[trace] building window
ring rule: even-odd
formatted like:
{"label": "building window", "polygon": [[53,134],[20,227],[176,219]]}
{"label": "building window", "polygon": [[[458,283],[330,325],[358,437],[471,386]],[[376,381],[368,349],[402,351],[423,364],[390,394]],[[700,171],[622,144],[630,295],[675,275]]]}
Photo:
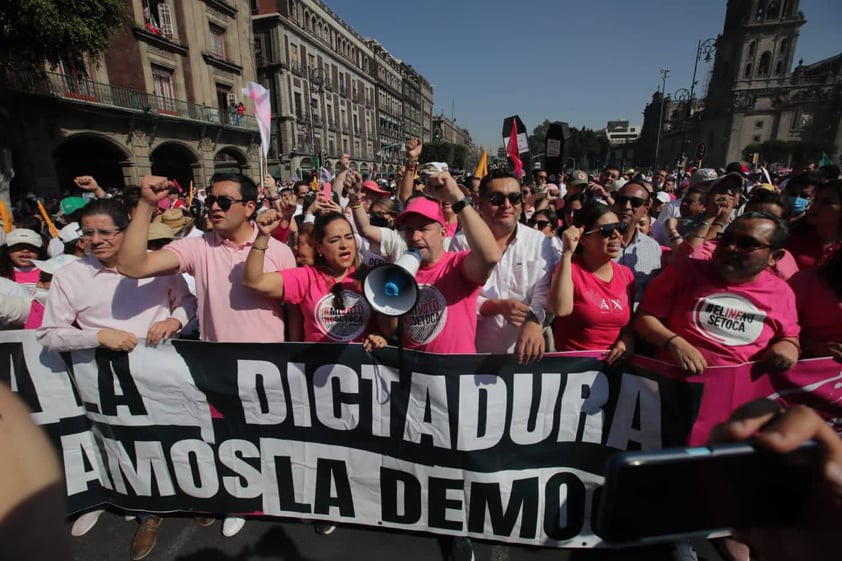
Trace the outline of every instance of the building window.
{"label": "building window", "polygon": [[751,79],[752,75],[752,64],[748,63],[745,68],[744,77],[744,79]]}
{"label": "building window", "polygon": [[175,32],[173,19],[170,7],[168,4],[159,0],[148,0],[145,4],[143,11],[144,17],[144,26],[147,31],[153,34],[169,39],[175,38]]}
{"label": "building window", "polygon": [[759,120],[755,122],[755,128],[758,129],[762,129],[764,124],[764,122],[760,120]]}
{"label": "building window", "polygon": [[768,51],[766,51],[761,55],[758,67],[758,76],[768,76],[769,74],[771,63],[771,53]]}
{"label": "building window", "polygon": [[160,112],[176,113],[176,108],[173,81],[173,70],[156,65],[152,65],[153,92],[157,99],[158,108]]}
{"label": "building window", "polygon": [[223,60],[226,58],[225,41],[225,29],[210,22],[209,27],[209,47],[210,53],[215,57]]}
{"label": "building window", "polygon": [[756,53],[756,41],[751,41],[749,45],[749,49],[748,54],[749,57],[753,57]]}
{"label": "building window", "polygon": [[783,75],[783,61],[778,61],[776,62],[774,74],[775,76],[779,76]]}
{"label": "building window", "polygon": [[753,142],[757,143],[761,142],[761,136],[759,135],[754,135],[753,138]]}
{"label": "building window", "polygon": [[783,38],[780,43],[779,48],[779,56],[782,58],[786,58],[788,54],[789,43],[787,38]]}

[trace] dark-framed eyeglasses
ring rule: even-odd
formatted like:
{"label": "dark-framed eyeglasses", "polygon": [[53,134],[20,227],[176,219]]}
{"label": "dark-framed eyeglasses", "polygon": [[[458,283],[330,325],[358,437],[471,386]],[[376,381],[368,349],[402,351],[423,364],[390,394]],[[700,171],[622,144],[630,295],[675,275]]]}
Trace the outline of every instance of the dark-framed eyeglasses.
{"label": "dark-framed eyeglasses", "polygon": [[591,230],[585,232],[584,235],[587,236],[595,232],[599,232],[603,238],[608,238],[612,236],[616,230],[621,236],[626,230],[628,225],[623,222],[618,222],[599,226]]}
{"label": "dark-framed eyeglasses", "polygon": [[623,195],[618,195],[614,197],[615,205],[623,207],[629,202],[634,209],[639,208],[648,203],[647,199],[643,199],[638,197],[631,197]]}
{"label": "dark-framed eyeglasses", "polygon": [[725,232],[716,237],[717,244],[721,247],[732,248],[738,253],[749,253],[761,249],[771,248],[773,246],[761,242],[751,237],[736,237],[735,235]]}
{"label": "dark-framed eyeglasses", "polygon": [[546,228],[551,223],[547,220],[533,220],[535,221],[531,221],[531,225],[536,228],[540,230],[542,230]]}
{"label": "dark-framed eyeglasses", "polygon": [[234,203],[244,203],[244,199],[235,199],[231,197],[223,195],[217,196],[213,195],[209,195],[206,199],[206,204],[208,208],[212,207],[215,202],[218,205],[220,209],[224,211],[228,211]]}
{"label": "dark-framed eyeglasses", "polygon": [[521,204],[523,200],[523,196],[520,191],[506,194],[501,192],[494,192],[487,195],[487,198],[490,203],[495,206],[499,206],[503,205],[504,201],[508,200],[511,205],[514,206]]}
{"label": "dark-framed eyeglasses", "polygon": [[333,297],[332,302],[332,307],[338,310],[342,310],[345,308],[343,295],[342,290],[342,285],[336,282],[331,288],[331,293]]}
{"label": "dark-framed eyeglasses", "polygon": [[98,229],[86,229],[82,230],[81,237],[88,240],[92,239],[95,235],[99,235],[100,238],[104,240],[110,240],[114,238],[123,231],[120,227],[112,230]]}
{"label": "dark-framed eyeglasses", "polygon": [[537,179],[544,179],[544,180],[548,179],[548,176],[546,175],[536,175]]}

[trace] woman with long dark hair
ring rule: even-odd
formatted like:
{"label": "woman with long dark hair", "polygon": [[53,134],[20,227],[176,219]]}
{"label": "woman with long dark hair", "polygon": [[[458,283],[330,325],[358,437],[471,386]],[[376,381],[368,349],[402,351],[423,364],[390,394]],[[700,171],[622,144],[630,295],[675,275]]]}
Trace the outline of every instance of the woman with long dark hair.
{"label": "woman with long dark hair", "polygon": [[606,361],[610,364],[632,350],[632,333],[626,327],[630,320],[634,298],[634,278],[630,269],[613,261],[621,251],[621,237],[625,226],[607,205],[592,202],[576,213],[572,225],[563,232],[562,239],[563,244],[562,257],[554,272],[548,302],[551,310],[556,316],[554,331],[556,351],[596,350],[609,349]]}
{"label": "woman with long dark hair", "polygon": [[316,251],[315,264],[279,271],[264,272],[263,254],[269,237],[281,220],[281,215],[272,209],[258,215],[256,222],[259,232],[247,258],[243,280],[245,286],[266,297],[279,299],[288,304],[298,305],[303,316],[304,340],[310,342],[362,342],[367,350],[386,346],[386,339],[380,335],[377,324],[373,322],[373,311],[363,296],[360,282],[354,277],[359,259],[356,239],[350,224],[341,213],[331,212],[319,215],[316,219],[313,232],[313,239]]}

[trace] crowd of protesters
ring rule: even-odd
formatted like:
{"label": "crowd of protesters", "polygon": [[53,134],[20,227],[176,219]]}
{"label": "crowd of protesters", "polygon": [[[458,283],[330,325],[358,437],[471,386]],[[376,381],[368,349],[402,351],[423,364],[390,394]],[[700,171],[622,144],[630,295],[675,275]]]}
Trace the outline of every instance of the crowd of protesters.
{"label": "crowd of protesters", "polygon": [[[537,169],[530,181],[495,168],[481,176],[454,177],[443,163],[420,162],[421,140],[406,143],[406,161],[396,179],[363,178],[344,155],[331,182],[279,184],[269,175],[259,183],[239,174],[216,174],[207,187],[188,192],[166,177],[144,176],[140,185],[107,193],[91,175],[74,178],[75,195],[46,203],[46,214],[28,197],[14,204],[14,227],[4,223],[5,241],[0,248],[0,320],[5,329],[32,328],[45,348],[58,351],[100,347],[129,352],[144,338],[146,346],[177,337],[219,342],[361,342],[368,351],[392,344],[438,354],[512,353],[522,365],[540,360],[547,351],[602,351],[609,366],[635,353],[651,355],[698,375],[707,368],[756,361],[773,370],[788,370],[801,358],[832,356],[842,361],[842,195],[840,169],[799,162],[787,176],[775,177],[734,162],[723,169],[691,169],[676,175],[656,168],[650,175],[608,166],[595,177],[580,169],[559,178]],[[363,295],[362,278],[373,266],[396,261],[408,248],[420,255],[418,302],[401,322],[377,313]],[[142,559],[154,548],[160,517],[142,512],[132,547],[132,559]],[[92,511],[75,520],[74,536],[92,529],[101,511]],[[451,557],[459,561],[473,557],[468,539],[454,539]],[[233,536],[245,525],[243,517],[224,516],[223,535]],[[728,555],[748,560],[748,549],[733,541]],[[315,529],[325,535],[336,527],[321,522]],[[215,518],[201,517],[196,523],[210,526]]]}

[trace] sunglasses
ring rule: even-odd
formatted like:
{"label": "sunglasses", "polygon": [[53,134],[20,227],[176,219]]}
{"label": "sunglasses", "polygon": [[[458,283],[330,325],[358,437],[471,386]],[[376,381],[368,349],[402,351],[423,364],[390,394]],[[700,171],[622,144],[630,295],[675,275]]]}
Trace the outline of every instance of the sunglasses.
{"label": "sunglasses", "polygon": [[542,230],[547,227],[550,223],[549,221],[545,220],[538,220],[532,222],[533,227],[537,227],[537,229]]}
{"label": "sunglasses", "polygon": [[623,207],[629,202],[634,209],[639,208],[649,202],[645,199],[635,197],[631,197],[623,195],[617,195],[614,199],[615,205]]}
{"label": "sunglasses", "polygon": [[341,284],[337,283],[331,287],[331,293],[333,297],[332,303],[332,307],[338,310],[342,310],[345,308],[344,301],[342,293],[342,288]]}
{"label": "sunglasses", "polygon": [[215,202],[218,205],[220,209],[224,211],[228,211],[234,203],[244,203],[244,199],[235,199],[231,197],[222,195],[218,196],[211,195],[206,198],[206,204],[208,208],[212,207]]}
{"label": "sunglasses", "polygon": [[499,192],[494,192],[487,196],[489,202],[495,206],[501,206],[507,198],[509,202],[512,206],[514,206],[522,203],[523,197],[522,192],[515,192],[507,194]]}
{"label": "sunglasses", "polygon": [[610,238],[616,230],[619,234],[623,234],[627,228],[627,224],[623,222],[619,222],[617,223],[605,224],[584,233],[585,236],[589,235],[595,232],[599,231],[603,238]]}
{"label": "sunglasses", "polygon": [[722,247],[734,248],[737,253],[750,253],[760,249],[771,248],[771,245],[762,243],[753,238],[749,237],[736,238],[735,236],[727,233],[717,235],[717,244]]}

